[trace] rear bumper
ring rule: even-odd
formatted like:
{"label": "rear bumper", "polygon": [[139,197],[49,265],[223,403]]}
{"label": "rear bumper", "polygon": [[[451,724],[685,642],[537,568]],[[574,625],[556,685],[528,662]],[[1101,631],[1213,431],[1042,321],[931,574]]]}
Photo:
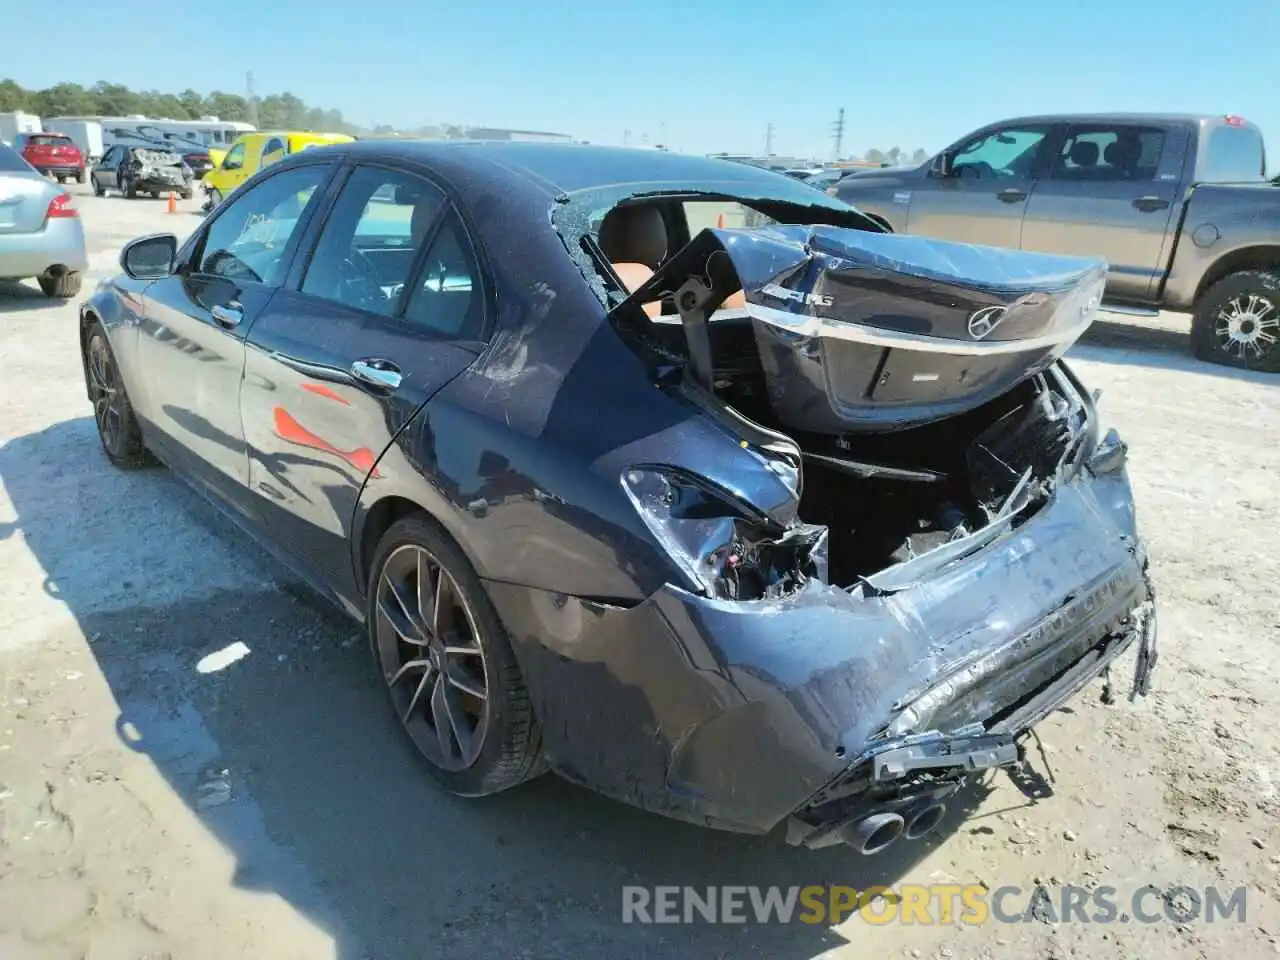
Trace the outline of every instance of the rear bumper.
{"label": "rear bumper", "polygon": [[192,189],[192,180],[181,180],[173,181],[153,177],[136,179],[133,183],[135,189],[142,192],[157,191],[163,192],[172,191],[184,191]]}
{"label": "rear bumper", "polygon": [[39,172],[47,176],[51,175],[56,176],[77,176],[85,172],[86,168],[83,164],[79,165],[74,165],[58,164],[52,165],[33,163],[32,166]]}
{"label": "rear bumper", "polygon": [[525,673],[551,765],[572,780],[655,812],[725,829],[761,834],[790,819],[793,841],[820,845],[820,837],[851,816],[921,800],[919,757],[941,756],[946,789],[954,791],[973,768],[1013,762],[1018,737],[1139,642],[1154,649],[1153,601],[1122,458],[1109,449],[1103,469],[1060,482],[1052,500],[1025,523],[968,555],[885,590],[844,590],[814,581],[784,600],[739,602],[698,597],[669,586],[627,609],[505,584],[488,584]]}
{"label": "rear bumper", "polygon": [[48,219],[42,229],[32,233],[0,234],[0,278],[19,279],[43,275],[52,267],[61,267],[73,271],[87,271],[88,261],[83,224],[79,217]]}

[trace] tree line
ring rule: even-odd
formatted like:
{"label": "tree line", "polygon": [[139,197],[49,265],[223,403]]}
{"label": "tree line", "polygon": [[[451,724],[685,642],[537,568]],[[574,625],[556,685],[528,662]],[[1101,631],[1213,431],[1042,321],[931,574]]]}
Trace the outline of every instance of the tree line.
{"label": "tree line", "polygon": [[896,146],[884,151],[877,149],[871,149],[865,152],[863,159],[868,162],[877,163],[887,162],[893,166],[909,163],[917,165],[922,164],[929,159],[930,154],[922,148],[918,148],[909,156],[902,150]]}
{"label": "tree line", "polygon": [[134,91],[124,85],[102,81],[90,87],[64,82],[42,90],[27,90],[11,79],[0,80],[0,112],[23,111],[46,117],[73,115],[124,116],[138,114],[157,119],[194,120],[206,116],[215,116],[224,121],[252,122],[261,129],[304,129],[356,133],[359,129],[346,121],[340,110],[311,107],[289,92],[256,98],[254,103],[240,95],[218,91],[203,95],[189,88],[177,94],[154,91]]}

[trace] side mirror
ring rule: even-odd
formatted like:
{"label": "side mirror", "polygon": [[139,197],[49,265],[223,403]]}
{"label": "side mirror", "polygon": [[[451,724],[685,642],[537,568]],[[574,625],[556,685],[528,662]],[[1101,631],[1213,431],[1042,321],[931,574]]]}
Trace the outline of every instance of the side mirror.
{"label": "side mirror", "polygon": [[944,151],[936,156],[933,161],[930,168],[930,175],[941,178],[949,178],[953,176],[954,170],[954,155],[948,151]]}
{"label": "side mirror", "polygon": [[169,276],[172,272],[178,246],[177,237],[172,234],[154,234],[135,239],[126,244],[121,251],[120,264],[125,273],[131,278],[141,280],[159,279]]}

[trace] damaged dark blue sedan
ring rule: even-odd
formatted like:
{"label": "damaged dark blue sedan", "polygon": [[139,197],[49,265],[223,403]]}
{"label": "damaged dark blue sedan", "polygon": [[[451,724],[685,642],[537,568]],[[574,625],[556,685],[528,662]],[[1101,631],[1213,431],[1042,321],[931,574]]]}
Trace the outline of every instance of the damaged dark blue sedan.
{"label": "damaged dark blue sedan", "polygon": [[504,790],[546,770],[653,811],[725,830],[762,834],[784,824],[791,843],[847,843],[867,854],[937,827],[948,799],[977,771],[1017,763],[1028,730],[1128,652],[1134,694],[1145,693],[1155,658],[1155,611],[1120,438],[1100,431],[1092,397],[1060,358],[1095,317],[1106,264],[887,234],[856,210],[778,174],[727,162],[650,151],[536,144],[369,142],[312,149],[267,168],[235,192],[182,244],[167,234],[133,240],[120,256],[125,274],[102,284],[80,313],[85,379],[107,457],[123,468],[161,459],[365,627],[397,718],[446,789],[470,797]]}

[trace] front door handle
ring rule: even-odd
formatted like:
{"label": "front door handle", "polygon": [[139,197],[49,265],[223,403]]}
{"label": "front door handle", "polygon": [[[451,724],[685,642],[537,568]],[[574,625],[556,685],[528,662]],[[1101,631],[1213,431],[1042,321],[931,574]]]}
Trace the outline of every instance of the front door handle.
{"label": "front door handle", "polygon": [[1170,205],[1170,201],[1160,197],[1154,196],[1144,196],[1133,200],[1132,205],[1139,210],[1145,212],[1153,212],[1166,208]]}
{"label": "front door handle", "polygon": [[1027,195],[1026,193],[1015,188],[1006,188],[995,195],[1002,201],[1008,203],[1015,203],[1026,199]]}
{"label": "front door handle", "polygon": [[227,329],[236,328],[243,320],[243,314],[241,306],[236,302],[224,305],[214,305],[210,310],[211,317],[221,326]]}
{"label": "front door handle", "polygon": [[351,366],[350,371],[354,378],[368,385],[382,389],[394,391],[399,387],[402,381],[402,374],[396,366],[388,361],[375,358],[354,361]]}

